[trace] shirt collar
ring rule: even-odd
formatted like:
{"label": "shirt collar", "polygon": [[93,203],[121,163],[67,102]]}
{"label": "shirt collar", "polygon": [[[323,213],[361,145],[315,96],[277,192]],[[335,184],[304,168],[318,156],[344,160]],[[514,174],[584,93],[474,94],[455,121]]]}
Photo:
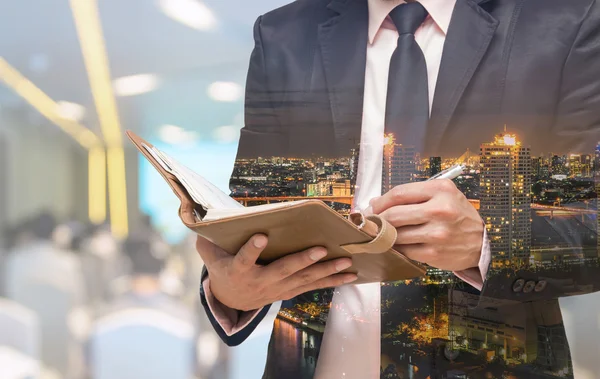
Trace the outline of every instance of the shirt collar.
{"label": "shirt collar", "polygon": [[[369,43],[373,43],[376,35],[389,13],[398,5],[405,3],[405,0],[368,0],[369,22]],[[439,28],[446,34],[448,30],[456,0],[419,0]]]}

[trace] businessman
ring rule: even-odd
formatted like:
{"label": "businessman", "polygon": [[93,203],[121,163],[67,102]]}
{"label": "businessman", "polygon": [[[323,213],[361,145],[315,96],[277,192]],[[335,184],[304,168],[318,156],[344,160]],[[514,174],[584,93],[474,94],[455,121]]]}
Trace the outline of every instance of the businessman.
{"label": "businessman", "polygon": [[[206,264],[201,287],[202,302],[217,332],[228,345],[242,344],[274,303],[283,300],[288,315],[298,309],[311,310],[330,300],[324,333],[310,326],[323,316],[309,313],[306,329],[291,329],[293,324],[278,318],[272,337],[264,378],[503,378],[572,377],[572,365],[557,298],[596,291],[600,284],[596,219],[588,207],[596,200],[592,159],[600,132],[600,5],[594,0],[419,0],[300,0],[259,17],[254,28],[255,47],[251,57],[247,83],[245,126],[241,132],[238,157],[349,157],[354,188],[353,209],[380,214],[398,229],[397,251],[430,267],[426,278],[407,282],[353,285],[354,274],[339,273],[353,263],[348,259],[321,262],[326,252],[318,246],[262,267],[255,262],[269,238],[255,235],[234,258],[202,238],[196,245]],[[447,180],[423,182],[423,161],[429,162],[430,173],[441,163],[459,160],[470,169],[456,184]],[[306,293],[336,286],[332,301],[321,291],[316,297]],[[239,185],[240,162],[232,175],[232,189]],[[572,206],[560,210],[562,195]]]}

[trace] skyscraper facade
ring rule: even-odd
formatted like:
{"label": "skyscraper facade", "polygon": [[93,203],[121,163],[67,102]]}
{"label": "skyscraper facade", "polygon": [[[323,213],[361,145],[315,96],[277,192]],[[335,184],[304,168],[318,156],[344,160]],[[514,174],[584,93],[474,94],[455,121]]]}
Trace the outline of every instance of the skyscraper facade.
{"label": "skyscraper facade", "polygon": [[480,188],[481,194],[480,213],[484,220],[489,234],[493,258],[492,262],[494,267],[499,268],[507,266],[524,264],[529,260],[531,239],[531,200],[530,196],[532,165],[530,148],[522,146],[520,142],[516,140],[516,136],[505,132],[496,136],[494,142],[484,143],[480,146],[481,163]]}
{"label": "skyscraper facade", "polygon": [[438,174],[442,169],[442,162],[441,157],[430,157],[429,160],[429,176],[432,176]]}
{"label": "skyscraper facade", "polygon": [[416,155],[415,148],[411,146],[407,146],[400,144],[396,144],[393,135],[389,134],[385,139],[384,152],[382,170],[382,193],[385,193],[398,185],[408,183],[413,181],[416,173]]}

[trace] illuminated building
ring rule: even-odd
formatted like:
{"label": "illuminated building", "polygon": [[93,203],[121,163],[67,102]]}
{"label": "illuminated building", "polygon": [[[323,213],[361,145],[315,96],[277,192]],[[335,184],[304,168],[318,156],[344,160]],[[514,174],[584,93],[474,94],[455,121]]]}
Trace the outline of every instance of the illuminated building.
{"label": "illuminated building", "polygon": [[356,183],[357,174],[358,170],[359,155],[360,151],[360,145],[357,145],[355,148],[351,149],[351,155],[349,164],[350,170],[350,177],[351,185],[354,193],[354,187]]}
{"label": "illuminated building", "polygon": [[583,167],[582,156],[578,154],[570,154],[569,156],[569,160],[568,165],[570,176],[574,178],[583,176]]}
{"label": "illuminated building", "polygon": [[331,191],[333,196],[350,196],[352,195],[351,190],[351,184],[350,180],[339,180],[337,181],[331,185]]}
{"label": "illuminated building", "polygon": [[303,176],[303,180],[307,183],[315,183],[317,180],[317,174],[316,170],[312,169],[314,170],[308,170],[304,171]]}
{"label": "illuminated building", "polygon": [[550,159],[543,155],[532,159],[532,174],[538,178],[550,178]]}
{"label": "illuminated building", "polygon": [[567,175],[569,174],[569,170],[567,157],[563,155],[563,156],[554,155],[552,158],[551,163],[551,172],[553,176],[556,175]]}
{"label": "illuminated building", "polygon": [[[485,356],[489,361],[500,356],[507,364],[529,364],[533,363],[546,371],[554,373],[563,373],[565,377],[569,377],[573,370],[564,326],[561,321],[562,316],[558,305],[545,302],[537,302],[527,306],[523,304],[505,307],[500,301],[496,304],[488,303],[488,307],[475,307],[479,301],[479,294],[449,289],[449,332],[451,348],[458,350],[465,350]],[[528,312],[525,307],[529,308]]]}
{"label": "illuminated building", "polygon": [[[594,178],[596,193],[600,194],[600,143],[599,141],[595,149],[594,170]],[[599,213],[596,218],[597,220],[597,247],[599,257],[600,255],[600,207],[598,207]]]}
{"label": "illuminated building", "polygon": [[327,196],[331,195],[330,190],[331,192],[331,185],[329,182],[325,181],[320,181],[316,183],[310,183],[306,185],[306,194],[308,197],[317,196]]}
{"label": "illuminated building", "polygon": [[432,176],[442,171],[442,164],[441,157],[430,157],[429,160],[429,176]]}
{"label": "illuminated building", "polygon": [[531,203],[530,196],[532,164],[529,147],[523,147],[514,135],[505,132],[496,136],[494,142],[484,143],[480,146],[481,163],[480,186],[480,213],[485,222],[490,240],[493,259],[493,267],[499,268],[512,264],[521,264],[529,261],[531,238]]}
{"label": "illuminated building", "polygon": [[405,146],[401,144],[396,144],[393,135],[389,134],[385,140],[382,170],[382,193],[386,193],[393,188],[398,185],[412,182],[416,173],[415,150],[413,146]]}
{"label": "illuminated building", "polygon": [[543,173],[544,161],[542,157],[534,157],[536,158],[532,158],[532,173],[535,177],[539,178],[543,178],[544,177]]}

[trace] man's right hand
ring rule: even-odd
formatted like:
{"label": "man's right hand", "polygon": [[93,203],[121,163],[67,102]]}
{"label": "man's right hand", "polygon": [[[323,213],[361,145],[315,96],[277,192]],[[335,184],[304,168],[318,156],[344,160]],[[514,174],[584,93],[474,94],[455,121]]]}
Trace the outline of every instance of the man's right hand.
{"label": "man's right hand", "polygon": [[327,255],[327,250],[319,246],[300,252],[288,255],[265,266],[256,263],[261,253],[268,243],[268,239],[265,235],[257,234],[252,237],[240,250],[236,255],[231,255],[204,238],[198,237],[196,247],[206,266],[210,276],[210,289],[215,298],[227,307],[242,311],[248,311],[258,309],[281,300],[287,300],[303,293],[319,289],[334,287],[352,282],[357,279],[356,274],[339,272],[350,267],[352,263],[351,258],[342,258],[326,262],[318,262]]}

